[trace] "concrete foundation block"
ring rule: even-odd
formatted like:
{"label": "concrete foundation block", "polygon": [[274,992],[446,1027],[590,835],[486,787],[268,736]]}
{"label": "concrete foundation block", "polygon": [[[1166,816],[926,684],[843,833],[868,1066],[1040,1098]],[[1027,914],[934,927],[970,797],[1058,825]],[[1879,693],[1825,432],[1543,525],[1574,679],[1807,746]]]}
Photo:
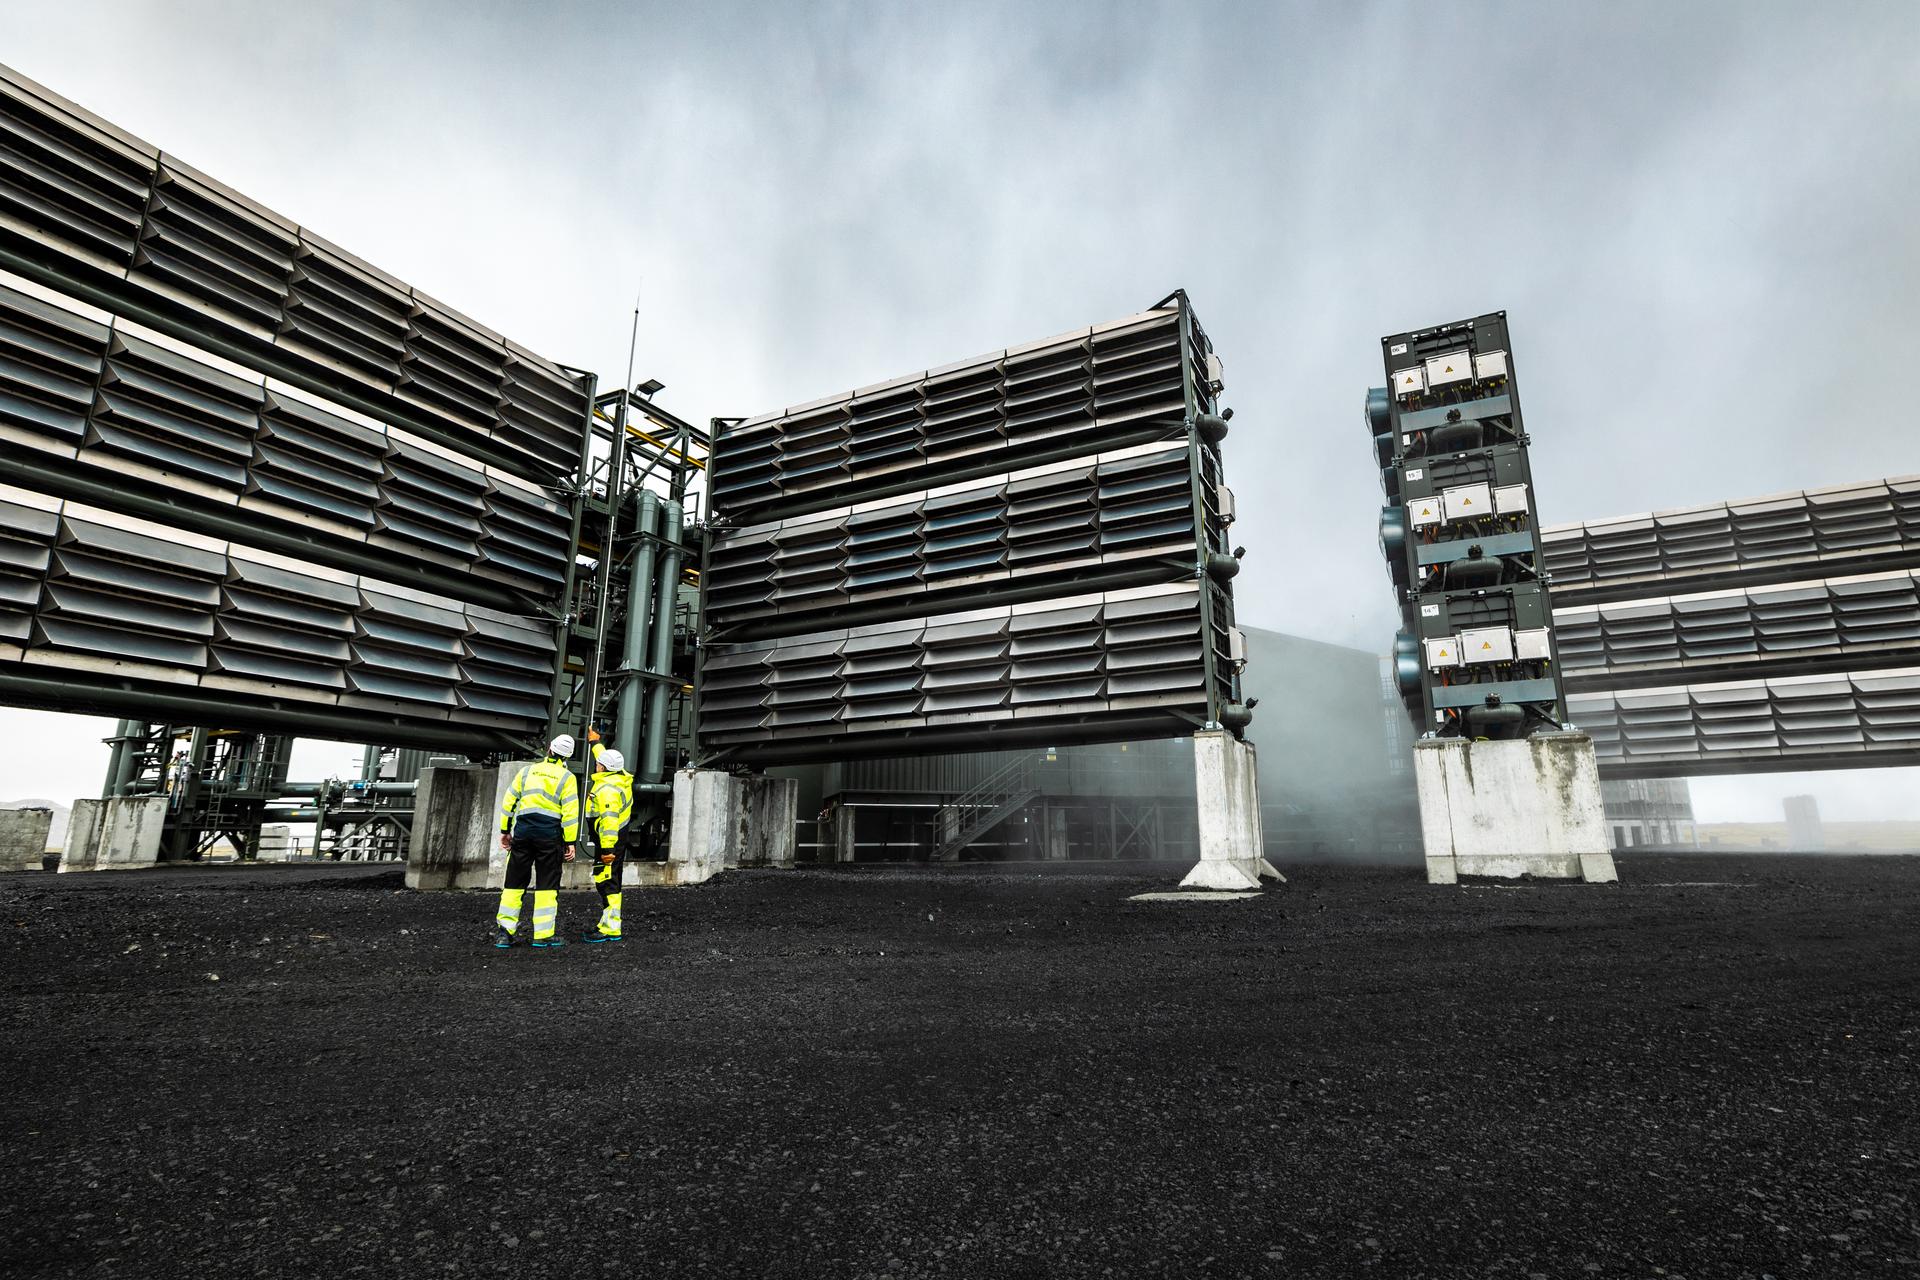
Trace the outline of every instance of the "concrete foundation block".
{"label": "concrete foundation block", "polygon": [[719,770],[681,769],[674,776],[667,870],[663,875],[662,883],[691,884],[703,882],[727,867],[729,849],[734,849],[734,861],[737,866],[742,822],[739,810],[740,789],[731,775]]}
{"label": "concrete foundation block", "polygon": [[53,813],[46,809],[0,809],[0,871],[41,871]]}
{"label": "concrete foundation block", "polygon": [[737,865],[747,867],[792,868],[795,864],[797,848],[799,779],[750,776],[734,779],[740,789],[738,802],[742,825],[742,845]]}
{"label": "concrete foundation block", "polygon": [[1258,796],[1255,748],[1222,729],[1195,733],[1194,741],[1200,860],[1181,882],[1183,888],[1222,890],[1258,889],[1266,877],[1284,882],[1284,878],[1265,857]]}
{"label": "concrete foundation block", "polygon": [[1526,876],[1599,882],[1615,880],[1592,740],[1584,733],[1562,732],[1509,741],[1428,739],[1417,742],[1414,757],[1429,883],[1452,884],[1461,876],[1511,878]]}
{"label": "concrete foundation block", "polygon": [[798,780],[758,776],[738,777],[719,770],[683,769],[675,774],[668,860],[665,864],[640,864],[627,876],[628,883],[674,885],[698,883],[723,870],[741,867],[793,867],[796,858]]}
{"label": "concrete foundation block", "polygon": [[59,872],[134,869],[156,866],[169,801],[160,795],[75,800],[72,810],[66,843],[59,866]]}
{"label": "concrete foundation block", "polygon": [[498,888],[504,879],[507,853],[499,847],[500,804],[517,771],[527,762],[517,761],[496,765],[433,766],[422,771],[415,797],[415,810],[407,854],[406,885],[421,890],[453,890]]}

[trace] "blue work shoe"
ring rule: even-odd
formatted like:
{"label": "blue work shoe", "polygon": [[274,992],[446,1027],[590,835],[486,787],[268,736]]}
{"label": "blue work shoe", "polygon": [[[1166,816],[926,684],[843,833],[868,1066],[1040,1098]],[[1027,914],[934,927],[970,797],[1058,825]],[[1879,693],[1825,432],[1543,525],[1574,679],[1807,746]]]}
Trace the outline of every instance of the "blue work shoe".
{"label": "blue work shoe", "polygon": [[510,949],[514,944],[513,935],[503,928],[495,928],[493,946],[497,949]]}
{"label": "blue work shoe", "polygon": [[548,938],[534,940],[531,944],[533,948],[540,949],[558,948],[566,945],[564,939],[556,935]]}
{"label": "blue work shoe", "polygon": [[617,942],[621,940],[621,934],[608,934],[596,932],[582,936],[581,943],[589,945],[593,944]]}

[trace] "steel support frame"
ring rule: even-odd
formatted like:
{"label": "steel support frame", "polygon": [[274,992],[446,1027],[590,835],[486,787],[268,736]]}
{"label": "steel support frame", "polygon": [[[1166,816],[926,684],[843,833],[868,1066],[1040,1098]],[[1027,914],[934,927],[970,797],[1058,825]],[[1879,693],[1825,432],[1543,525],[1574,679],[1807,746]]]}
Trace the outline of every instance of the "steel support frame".
{"label": "steel support frame", "polygon": [[1193,360],[1195,330],[1190,302],[1183,288],[1174,292],[1160,306],[1172,301],[1178,308],[1187,434],[1191,509],[1197,553],[1194,572],[1198,586],[1203,670],[1207,702],[1206,729],[1219,729],[1222,705],[1215,639],[1213,585],[1206,561],[1213,549],[1205,511],[1203,451],[1209,446],[1199,433],[1198,418],[1212,407],[1202,397]]}

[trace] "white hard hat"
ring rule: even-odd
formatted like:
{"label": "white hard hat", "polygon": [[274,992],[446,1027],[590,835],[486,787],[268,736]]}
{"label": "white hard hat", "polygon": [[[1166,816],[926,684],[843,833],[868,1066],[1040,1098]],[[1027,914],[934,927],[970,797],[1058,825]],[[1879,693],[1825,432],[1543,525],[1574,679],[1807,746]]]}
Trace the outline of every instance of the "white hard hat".
{"label": "white hard hat", "polygon": [[562,759],[571,757],[575,749],[575,740],[571,735],[561,734],[552,739],[550,748],[551,754]]}
{"label": "white hard hat", "polygon": [[599,760],[600,765],[608,772],[618,772],[623,770],[625,766],[624,756],[617,749],[607,748],[600,753]]}

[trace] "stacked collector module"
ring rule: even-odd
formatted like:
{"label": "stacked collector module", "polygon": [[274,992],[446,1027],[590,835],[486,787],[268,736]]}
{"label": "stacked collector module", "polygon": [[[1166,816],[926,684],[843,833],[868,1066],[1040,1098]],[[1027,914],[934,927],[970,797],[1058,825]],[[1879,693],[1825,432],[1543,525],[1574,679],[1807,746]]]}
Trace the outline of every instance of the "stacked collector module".
{"label": "stacked collector module", "polygon": [[1495,739],[1520,737],[1559,726],[1564,717],[1527,447],[1504,312],[1381,339],[1387,387],[1369,390],[1365,409],[1386,496],[1379,533],[1403,617],[1394,652],[1400,691],[1417,728],[1437,735]]}
{"label": "stacked collector module", "polygon": [[1232,496],[1222,478],[1219,362],[1182,293],[1146,312],[719,427],[710,470],[711,527],[702,577],[704,634],[698,688],[702,758],[731,763],[981,750],[1010,746],[1181,736],[1214,724],[1240,732],[1250,719],[1238,687],[1245,642],[1233,622]]}
{"label": "stacked collector module", "polygon": [[573,481],[586,440],[592,378],[534,354],[28,79],[0,67],[0,493],[0,703],[483,752],[514,750],[546,731],[560,656],[554,621],[573,561]]}

